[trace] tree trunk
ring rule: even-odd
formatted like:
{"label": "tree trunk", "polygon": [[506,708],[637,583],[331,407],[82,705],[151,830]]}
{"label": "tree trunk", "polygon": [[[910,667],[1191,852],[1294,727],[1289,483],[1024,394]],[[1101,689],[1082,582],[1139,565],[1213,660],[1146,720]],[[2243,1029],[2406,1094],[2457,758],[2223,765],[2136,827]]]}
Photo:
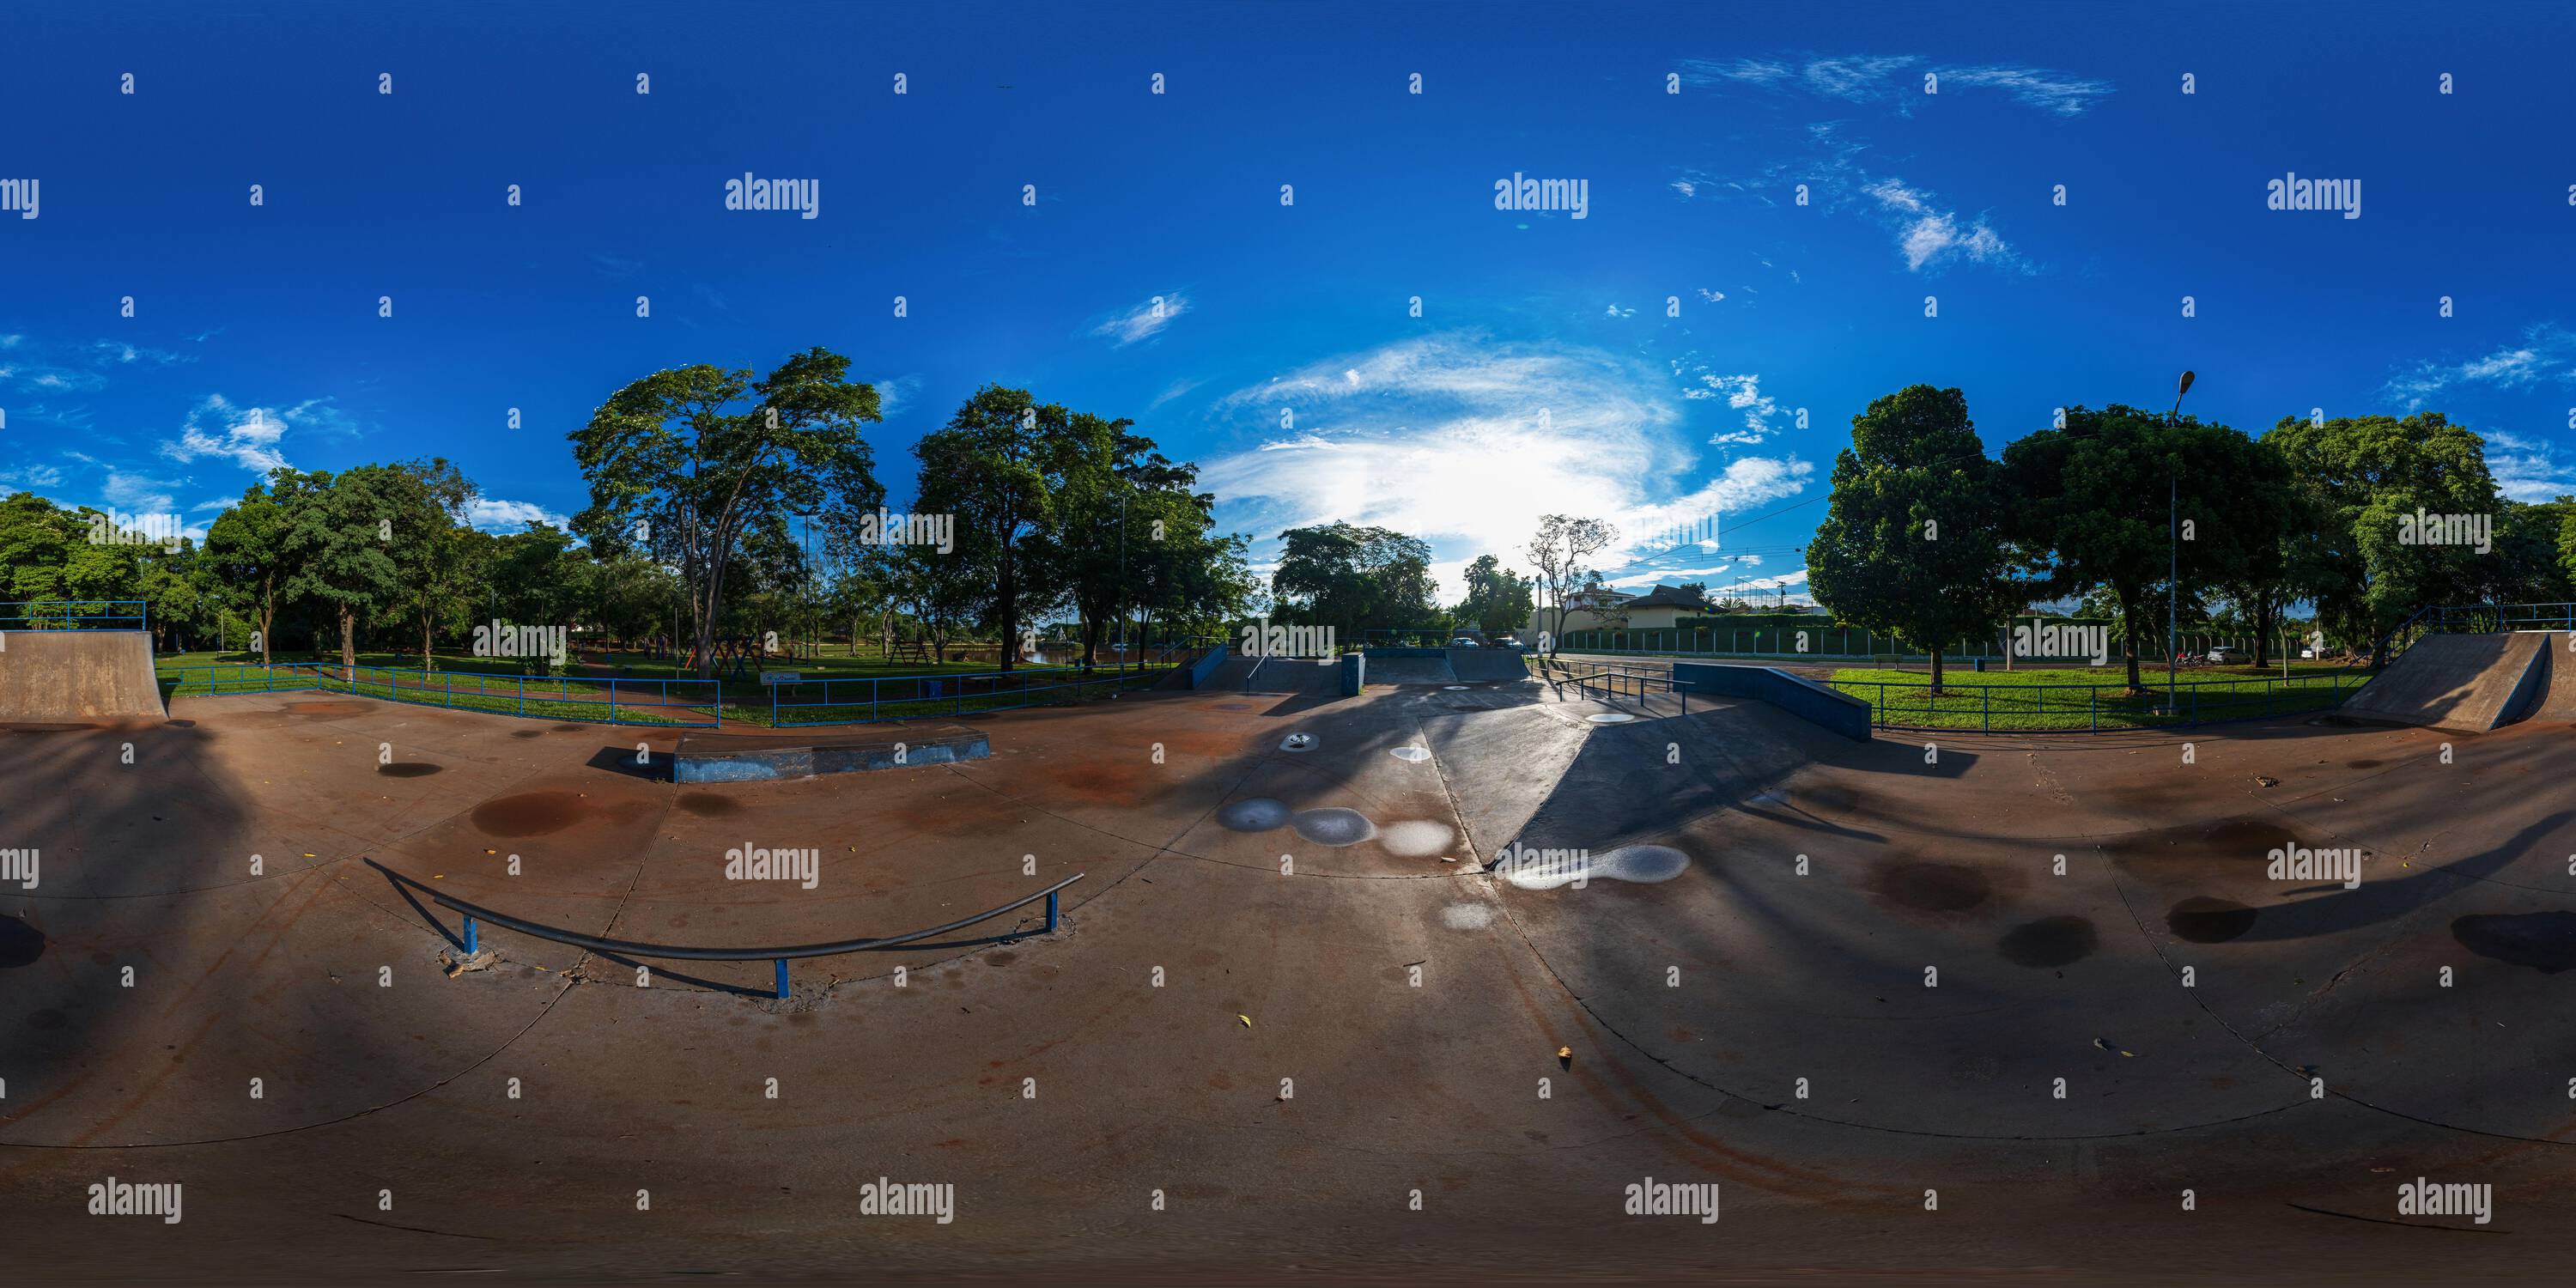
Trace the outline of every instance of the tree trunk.
{"label": "tree trunk", "polygon": [[268,574],[263,576],[260,618],[259,641],[262,665],[272,665],[272,634],[275,611],[274,574]]}
{"label": "tree trunk", "polygon": [[425,606],[422,617],[422,646],[423,670],[435,669],[432,654],[432,624],[430,612]]}
{"label": "tree trunk", "polygon": [[2125,627],[2124,651],[2126,655],[2127,689],[2133,694],[2141,691],[2139,656],[2139,625],[2132,598],[2126,588],[2114,587],[2115,595],[2120,606],[2121,617]]}
{"label": "tree trunk", "polygon": [[1937,646],[1930,652],[1931,666],[1931,696],[1937,699],[1942,691],[1944,674],[1942,650]]}
{"label": "tree trunk", "polygon": [[1002,540],[998,587],[1002,641],[1000,671],[1010,673],[1017,647],[1018,631],[1015,568],[1007,530]]}
{"label": "tree trunk", "polygon": [[2272,602],[2266,595],[2257,606],[2255,616],[2254,666],[2259,670],[2267,665],[2273,614]]}
{"label": "tree trunk", "polygon": [[354,684],[354,609],[345,603],[339,607],[340,638],[341,642],[340,649],[345,681]]}

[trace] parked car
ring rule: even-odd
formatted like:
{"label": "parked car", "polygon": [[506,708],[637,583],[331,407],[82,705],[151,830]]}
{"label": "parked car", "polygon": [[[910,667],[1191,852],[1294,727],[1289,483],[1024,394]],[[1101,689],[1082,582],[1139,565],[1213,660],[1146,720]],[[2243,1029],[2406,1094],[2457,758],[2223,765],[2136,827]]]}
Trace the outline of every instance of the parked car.
{"label": "parked car", "polygon": [[2299,655],[2302,660],[2309,660],[2316,659],[2319,655],[2318,651],[2314,648],[2301,648]]}
{"label": "parked car", "polygon": [[1480,642],[1474,638],[1463,636],[1453,637],[1449,642],[1450,647],[1472,648],[1482,646]]}
{"label": "parked car", "polygon": [[2214,665],[2223,665],[2244,664],[2248,659],[2243,650],[2224,645],[2211,647],[2207,654],[2207,662]]}

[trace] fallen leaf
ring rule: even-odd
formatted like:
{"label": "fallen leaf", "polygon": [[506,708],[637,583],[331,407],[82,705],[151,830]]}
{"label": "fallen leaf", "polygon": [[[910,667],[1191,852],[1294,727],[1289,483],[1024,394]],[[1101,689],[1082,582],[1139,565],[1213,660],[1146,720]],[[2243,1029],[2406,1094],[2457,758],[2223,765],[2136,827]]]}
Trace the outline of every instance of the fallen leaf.
{"label": "fallen leaf", "polygon": [[1252,1027],[1252,1022],[1247,1015],[1238,1014],[1237,1019],[1246,1027]]}

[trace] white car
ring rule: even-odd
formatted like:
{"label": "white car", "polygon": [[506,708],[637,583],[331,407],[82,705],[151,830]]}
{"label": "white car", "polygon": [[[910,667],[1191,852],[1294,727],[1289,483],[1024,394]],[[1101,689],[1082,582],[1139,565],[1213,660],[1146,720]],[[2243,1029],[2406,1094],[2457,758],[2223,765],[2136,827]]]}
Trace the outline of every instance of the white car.
{"label": "white car", "polygon": [[2239,664],[2246,662],[2247,658],[2242,650],[2227,646],[2214,646],[2208,650],[2206,662],[2214,665]]}
{"label": "white car", "polygon": [[1474,639],[1462,636],[1453,638],[1449,643],[1449,647],[1470,648],[1481,647],[1480,643]]}

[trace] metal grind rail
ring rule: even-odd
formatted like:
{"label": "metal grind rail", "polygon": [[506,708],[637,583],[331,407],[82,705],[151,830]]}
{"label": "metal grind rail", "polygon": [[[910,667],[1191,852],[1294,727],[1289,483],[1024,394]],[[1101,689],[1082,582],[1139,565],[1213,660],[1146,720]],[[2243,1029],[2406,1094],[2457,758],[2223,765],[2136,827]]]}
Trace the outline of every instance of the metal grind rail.
{"label": "metal grind rail", "polygon": [[[775,961],[775,996],[782,1001],[789,996],[788,960],[895,949],[952,932],[1009,913],[1043,898],[1046,904],[1045,927],[1029,934],[1052,934],[1060,924],[1059,892],[1087,875],[1082,872],[1012,902],[940,926],[895,936],[855,939],[789,947],[735,948],[678,946],[610,939],[538,924],[455,899],[370,858],[363,860],[397,884],[426,894],[434,902],[464,917],[460,942],[468,956],[478,951],[478,923],[485,922],[527,935],[611,955],[649,957],[671,960],[724,961],[771,960]],[[998,936],[994,942],[1009,942],[1027,936]]]}
{"label": "metal grind rail", "polygon": [[1541,674],[1551,682],[1573,684],[1586,694],[1598,689],[1615,697],[1633,697],[1642,707],[1652,689],[1674,694],[1680,701],[1680,714],[1687,715],[1687,699],[1692,683],[1673,679],[1669,671],[1627,667],[1616,664],[1604,664],[1581,671],[1554,659],[1542,659]]}

